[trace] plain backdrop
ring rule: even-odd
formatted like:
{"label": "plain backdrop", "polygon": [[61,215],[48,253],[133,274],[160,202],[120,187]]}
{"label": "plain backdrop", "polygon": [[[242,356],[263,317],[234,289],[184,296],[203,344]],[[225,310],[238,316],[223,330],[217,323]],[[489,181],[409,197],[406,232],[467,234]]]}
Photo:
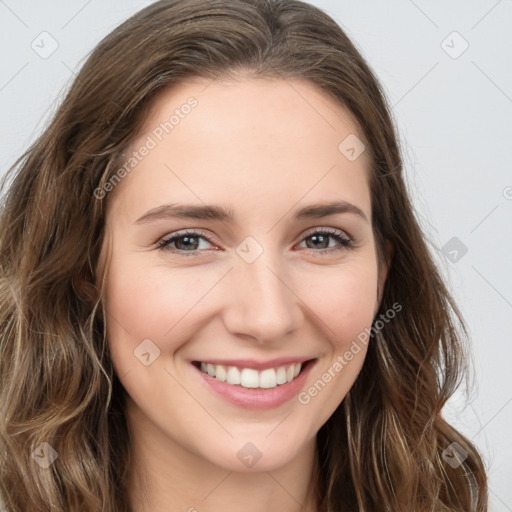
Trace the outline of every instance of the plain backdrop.
{"label": "plain backdrop", "polygon": [[[335,18],[364,55],[385,88],[399,132],[406,169],[408,186],[421,222],[432,243],[439,266],[466,319],[472,336],[470,390],[467,396],[462,388],[445,408],[445,417],[479,446],[488,467],[491,511],[512,511],[512,379],[510,370],[512,362],[512,47],[512,0],[393,1],[315,0],[311,2]],[[138,0],[50,0],[43,2],[24,0],[0,0],[0,174],[4,172],[44,128],[81,64],[95,45],[121,22],[151,1]]]}

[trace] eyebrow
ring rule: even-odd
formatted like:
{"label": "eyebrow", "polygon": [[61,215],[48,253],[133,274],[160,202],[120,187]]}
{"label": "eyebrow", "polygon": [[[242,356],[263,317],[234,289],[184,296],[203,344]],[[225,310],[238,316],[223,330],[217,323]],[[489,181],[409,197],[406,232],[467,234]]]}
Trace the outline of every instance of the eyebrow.
{"label": "eyebrow", "polygon": [[[232,209],[228,209],[215,205],[192,205],[167,204],[151,209],[134,222],[137,224],[141,224],[156,220],[180,218],[209,220],[213,220],[227,222],[234,220],[234,213]],[[357,206],[346,201],[334,201],[336,202],[314,204],[302,208],[294,212],[294,217],[298,219],[307,219],[320,218],[335,214],[350,213],[357,215],[368,223],[368,219],[364,212]]]}

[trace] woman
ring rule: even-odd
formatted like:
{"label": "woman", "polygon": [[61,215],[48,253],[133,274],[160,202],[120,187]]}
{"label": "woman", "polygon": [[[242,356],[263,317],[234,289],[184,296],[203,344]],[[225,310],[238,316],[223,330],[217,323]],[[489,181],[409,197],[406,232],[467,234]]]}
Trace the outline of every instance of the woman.
{"label": "woman", "polygon": [[2,410],[0,490],[11,512],[31,510],[94,511],[226,510],[397,511],[487,510],[486,470],[475,446],[441,417],[442,410],[464,373],[464,323],[435,267],[407,195],[395,132],[382,91],[367,64],[335,22],[320,10],[300,1],[228,0],[164,0],[142,10],[108,35],[89,57],[48,129],[13,167],[0,221],[1,301],[0,405]]}

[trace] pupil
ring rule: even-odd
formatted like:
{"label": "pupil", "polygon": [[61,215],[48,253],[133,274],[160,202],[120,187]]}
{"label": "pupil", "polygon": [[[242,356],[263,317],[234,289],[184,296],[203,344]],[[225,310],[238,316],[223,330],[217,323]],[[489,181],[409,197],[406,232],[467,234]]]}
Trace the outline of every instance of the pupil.
{"label": "pupil", "polygon": [[[328,237],[326,237],[323,235],[312,235],[310,238],[314,241],[320,241],[321,244],[322,240],[323,238],[323,242],[328,241]],[[325,248],[325,244],[321,247]],[[318,245],[317,246],[318,248]]]}
{"label": "pupil", "polygon": [[[194,242],[195,238],[191,236],[183,236],[178,239],[178,244],[184,245],[185,249],[186,247],[190,248],[192,244],[193,245],[195,246],[197,243],[197,241],[194,245]],[[180,241],[186,242],[184,244],[181,242]]]}

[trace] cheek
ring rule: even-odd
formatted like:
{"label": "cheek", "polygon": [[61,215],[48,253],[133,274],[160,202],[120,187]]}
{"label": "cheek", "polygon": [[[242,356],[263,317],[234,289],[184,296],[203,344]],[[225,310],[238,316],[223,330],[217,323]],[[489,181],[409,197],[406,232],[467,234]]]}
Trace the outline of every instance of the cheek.
{"label": "cheek", "polygon": [[160,266],[149,268],[143,264],[144,257],[141,253],[140,258],[135,257],[113,259],[107,282],[106,305],[108,319],[107,332],[113,358],[125,366],[130,364],[134,349],[145,339],[149,339],[163,352],[173,352],[181,345],[186,337],[187,326],[208,299],[205,294],[218,280],[218,275],[211,275],[206,278],[199,278],[192,268],[171,269]]}
{"label": "cheek", "polygon": [[158,338],[160,329],[156,324],[153,315],[159,308],[155,306],[160,301],[159,288],[137,262],[137,258],[121,258],[113,256],[106,284],[105,307],[107,314],[107,337],[114,365],[118,374],[122,375],[128,372],[135,363],[134,350],[146,339],[150,339],[160,350]]}
{"label": "cheek", "polygon": [[308,276],[302,275],[303,284],[300,296],[308,306],[320,320],[331,343],[337,349],[342,349],[360,334],[365,328],[370,327],[375,314],[377,302],[377,273],[375,261],[369,257],[356,262],[325,270],[313,272]]}
{"label": "cheek", "polygon": [[367,351],[368,335],[375,311],[377,288],[377,274],[375,260],[370,257],[339,266],[335,271],[331,268],[327,277],[316,273],[315,287],[303,287],[305,300],[318,317],[316,325],[321,325],[328,345],[324,345],[324,356],[308,383],[298,396],[298,402],[308,410],[308,414],[316,418],[310,434],[318,431],[344,399],[354,383],[364,363]]}

